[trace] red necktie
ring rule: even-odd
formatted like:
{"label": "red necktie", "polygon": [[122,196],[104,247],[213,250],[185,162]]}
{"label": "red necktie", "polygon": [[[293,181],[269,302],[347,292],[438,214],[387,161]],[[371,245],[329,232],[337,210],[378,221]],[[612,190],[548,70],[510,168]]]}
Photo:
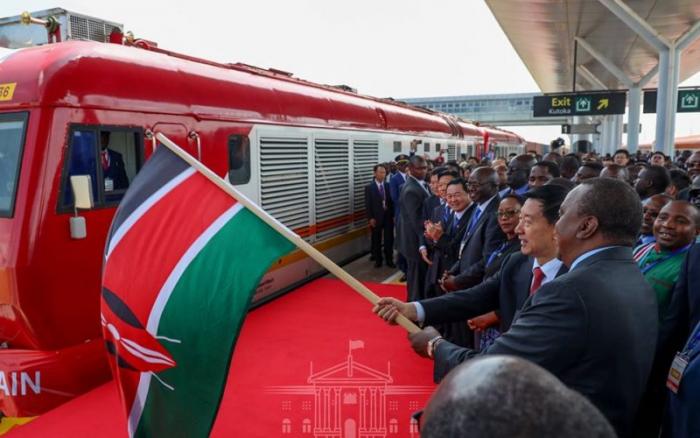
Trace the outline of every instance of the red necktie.
{"label": "red necktie", "polygon": [[535,267],[533,271],[533,281],[530,289],[530,293],[531,295],[535,293],[540,287],[545,277],[545,275],[543,271],[540,267]]}
{"label": "red necktie", "polygon": [[102,151],[101,156],[102,154],[101,159],[103,170],[108,170],[109,166],[109,162],[108,151],[104,150],[106,151]]}

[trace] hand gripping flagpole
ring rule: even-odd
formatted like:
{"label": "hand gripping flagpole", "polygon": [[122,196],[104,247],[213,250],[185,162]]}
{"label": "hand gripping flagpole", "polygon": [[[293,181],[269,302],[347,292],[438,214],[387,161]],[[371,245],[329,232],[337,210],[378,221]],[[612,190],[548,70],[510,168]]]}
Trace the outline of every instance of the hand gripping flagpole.
{"label": "hand gripping flagpole", "polygon": [[[298,248],[306,254],[373,304],[377,303],[379,299],[377,295],[302,238],[267,213],[241,193],[230,184],[161,133],[156,133],[154,137],[220,188],[231,196],[268,225],[281,234]],[[420,331],[419,327],[400,313],[395,322],[412,334]]]}

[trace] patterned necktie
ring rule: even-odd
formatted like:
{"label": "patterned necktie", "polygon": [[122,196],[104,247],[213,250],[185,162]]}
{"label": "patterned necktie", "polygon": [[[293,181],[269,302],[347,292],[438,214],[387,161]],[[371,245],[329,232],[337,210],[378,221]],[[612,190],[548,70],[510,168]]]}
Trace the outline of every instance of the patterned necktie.
{"label": "patterned necktie", "polygon": [[385,193],[384,189],[383,184],[380,183],[378,186],[380,195],[384,201],[385,198]]}
{"label": "patterned necktie", "polygon": [[545,275],[543,271],[540,267],[535,267],[533,270],[533,281],[530,290],[530,294],[532,295],[533,294],[540,288],[545,277]]}

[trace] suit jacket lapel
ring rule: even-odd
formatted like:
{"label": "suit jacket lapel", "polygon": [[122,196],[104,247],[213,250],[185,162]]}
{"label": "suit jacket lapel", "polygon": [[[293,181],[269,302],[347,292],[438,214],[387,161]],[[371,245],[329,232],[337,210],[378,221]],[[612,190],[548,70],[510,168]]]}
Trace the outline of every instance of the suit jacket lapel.
{"label": "suit jacket lapel", "polygon": [[567,273],[568,273],[568,268],[562,262],[562,264],[558,272],[557,273],[555,278],[559,278],[558,277]]}
{"label": "suit jacket lapel", "polygon": [[[533,276],[532,271],[534,264],[534,259],[530,258],[530,262],[527,264],[529,272],[527,276],[527,283],[521,287],[516,287],[516,292],[518,295],[519,299],[525,298],[522,305],[518,311],[516,311],[513,321],[519,316],[520,311],[528,305],[529,305],[534,295],[530,295],[530,287],[532,283]],[[568,268],[562,264],[555,278],[565,274],[568,272]],[[523,274],[523,278],[525,277]]]}
{"label": "suit jacket lapel", "polygon": [[465,236],[467,228],[470,222],[476,208],[476,204],[473,203],[464,213],[460,219],[458,231],[456,235],[458,237],[457,241],[460,246],[460,251],[459,255],[461,258],[461,253],[466,245],[466,244],[470,236]]}

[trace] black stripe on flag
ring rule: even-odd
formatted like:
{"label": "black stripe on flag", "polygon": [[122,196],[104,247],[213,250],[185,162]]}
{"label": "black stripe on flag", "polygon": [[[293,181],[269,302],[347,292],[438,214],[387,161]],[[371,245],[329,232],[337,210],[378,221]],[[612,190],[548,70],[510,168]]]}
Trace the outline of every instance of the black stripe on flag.
{"label": "black stripe on flag", "polygon": [[159,145],[153,155],[149,158],[133,180],[128,189],[117,210],[110,229],[107,247],[108,248],[113,234],[130,215],[154,193],[178,175],[187,169],[189,165],[166,147]]}
{"label": "black stripe on flag", "polygon": [[102,294],[105,302],[111,311],[124,322],[138,329],[145,329],[136,316],[126,304],[115,294],[106,288],[102,287]]}
{"label": "black stripe on flag", "polygon": [[134,371],[138,369],[131,365],[124,359],[116,353],[116,348],[113,342],[107,339],[105,342],[108,353],[116,357],[118,367],[125,368]]}

